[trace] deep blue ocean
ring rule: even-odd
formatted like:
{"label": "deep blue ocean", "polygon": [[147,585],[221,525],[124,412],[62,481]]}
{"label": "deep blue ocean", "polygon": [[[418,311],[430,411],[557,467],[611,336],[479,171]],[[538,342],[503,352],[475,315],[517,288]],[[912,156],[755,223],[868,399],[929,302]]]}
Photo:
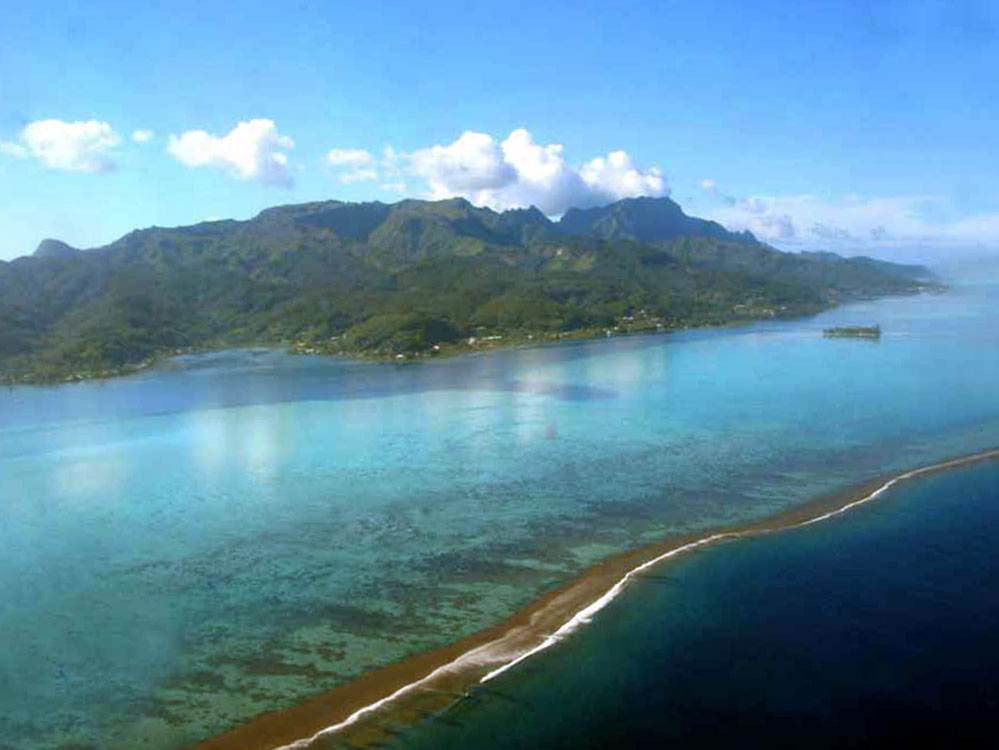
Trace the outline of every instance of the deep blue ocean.
{"label": "deep blue ocean", "polygon": [[999,460],[908,481],[874,502],[818,525],[761,537],[741,539],[702,549],[652,571],[594,618],[592,625],[492,682],[466,700],[405,733],[393,746],[409,750],[606,748],[685,747],[995,747],[999,707],[999,551]]}
{"label": "deep blue ocean", "polygon": [[[0,746],[4,750],[172,750],[219,732],[266,711],[295,704],[369,670],[457,639],[495,623],[609,555],[684,533],[761,518],[865,480],[997,446],[999,436],[999,275],[957,277],[948,293],[855,303],[810,319],[519,349],[411,366],[295,356],[265,349],[184,356],[154,371],[101,383],[0,390]],[[779,565],[762,579],[794,586],[808,552],[838,532],[828,528],[712,550],[665,570],[670,582],[638,586],[593,625],[536,664],[586,650],[621,650],[602,623],[631,618],[626,641],[651,644],[660,624],[675,635],[658,643],[695,664],[734,664],[714,690],[737,689],[741,673],[740,647],[711,629],[742,633],[754,616],[748,602],[719,617],[709,590],[683,581],[728,574],[727,602],[753,587],[749,571]],[[611,691],[643,701],[638,671],[584,658],[605,685],[592,700],[612,703]],[[885,330],[881,342],[822,338],[825,326],[877,323]],[[842,575],[867,586],[876,572],[860,564],[849,572],[822,572],[805,587],[826,587]],[[584,691],[547,669],[560,699]],[[805,557],[788,566],[766,562],[766,555],[795,551]],[[947,593],[964,591],[971,571],[954,569]],[[919,531],[910,548],[928,554],[939,542]],[[886,502],[871,514],[885,513],[884,529],[904,503]],[[775,657],[770,690],[791,676]],[[529,662],[510,677],[518,681],[540,669]],[[889,679],[871,665],[859,680]],[[688,612],[667,627],[662,612]],[[936,618],[943,622],[957,606],[949,603]],[[828,614],[848,608],[844,594]],[[731,648],[724,660],[709,649]],[[872,554],[888,543],[867,542]]]}

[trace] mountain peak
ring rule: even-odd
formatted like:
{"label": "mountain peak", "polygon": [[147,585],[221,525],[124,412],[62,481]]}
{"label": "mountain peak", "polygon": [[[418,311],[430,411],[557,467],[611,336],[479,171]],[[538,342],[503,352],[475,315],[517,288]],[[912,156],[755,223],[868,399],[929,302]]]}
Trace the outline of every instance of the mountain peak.
{"label": "mountain peak", "polygon": [[699,236],[745,244],[756,244],[756,238],[749,232],[733,233],[716,222],[686,215],[678,204],[669,197],[638,197],[622,199],[608,205],[584,209],[571,208],[563,216],[558,226],[565,234],[594,236],[604,239],[629,239],[641,242],[665,241],[684,236]]}
{"label": "mountain peak", "polygon": [[502,215],[511,217],[515,217],[521,220],[540,222],[544,222],[548,221],[547,217],[534,204],[526,208],[513,208],[503,211]]}
{"label": "mountain peak", "polygon": [[31,257],[40,258],[64,258],[71,257],[77,254],[79,250],[59,240],[50,238],[46,238],[41,241]]}

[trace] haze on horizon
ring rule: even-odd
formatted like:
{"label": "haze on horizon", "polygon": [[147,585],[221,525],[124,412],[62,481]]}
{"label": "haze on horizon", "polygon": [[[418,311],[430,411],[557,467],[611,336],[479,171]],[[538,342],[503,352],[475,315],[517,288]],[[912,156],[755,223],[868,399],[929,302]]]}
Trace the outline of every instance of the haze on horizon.
{"label": "haze on horizon", "polygon": [[0,117],[0,260],[27,254],[46,236],[80,247],[102,246],[136,227],[192,224],[208,218],[248,218],[267,206],[333,198],[352,201],[460,197],[498,210],[536,205],[549,216],[626,197],[671,195],[690,214],[714,219],[734,230],[747,229],[779,249],[863,253],[894,260],[944,261],[958,257],[999,254],[999,155],[993,73],[999,63],[999,9],[989,2],[883,2],[870,9],[820,1],[787,15],[787,4],[722,2],[650,8],[641,3],[548,5],[507,4],[500,8],[471,8],[451,2],[362,7],[306,1],[278,12],[261,4],[232,15],[229,4],[184,1],[159,9],[103,0],[83,6],[61,0],[8,17],[0,34],[0,76],[5,82]]}

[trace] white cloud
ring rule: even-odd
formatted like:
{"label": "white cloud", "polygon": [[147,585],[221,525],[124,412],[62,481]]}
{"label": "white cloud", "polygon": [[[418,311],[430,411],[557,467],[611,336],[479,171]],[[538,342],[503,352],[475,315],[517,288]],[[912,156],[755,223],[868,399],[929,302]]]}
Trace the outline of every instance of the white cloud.
{"label": "white cloud", "polygon": [[378,180],[379,176],[378,171],[374,169],[356,169],[339,175],[339,181],[343,184],[350,184],[365,181],[373,181]]}
{"label": "white cloud", "polygon": [[236,179],[245,180],[255,180],[267,185],[290,187],[293,183],[285,151],[294,147],[294,141],[290,138],[280,134],[274,122],[268,119],[255,119],[241,122],[226,135],[220,137],[212,135],[203,130],[190,130],[178,135],[170,135],[167,150],[175,158],[187,167],[213,167],[223,170]]}
{"label": "white cloud", "polygon": [[536,206],[549,215],[559,215],[570,207],[587,207],[627,197],[669,195],[669,188],[661,171],[657,168],[639,169],[625,151],[615,151],[576,166],[565,160],[562,144],[538,144],[526,129],[516,129],[500,142],[487,133],[467,131],[452,143],[402,152],[388,146],[379,160],[365,150],[335,149],[326,157],[331,166],[342,170],[339,176],[340,181],[383,180],[382,189],[401,191],[406,189],[405,178],[415,178],[421,185],[423,195],[433,199],[464,197],[477,205],[486,205],[498,210]]}
{"label": "white cloud", "polygon": [[373,164],[376,158],[368,151],[361,149],[332,149],[327,156],[327,160],[330,165],[336,167],[358,167]]}
{"label": "white cloud", "polygon": [[506,183],[498,188],[479,191],[475,196],[475,202],[499,209],[518,208],[534,205],[547,214],[556,215],[573,206],[582,207],[599,201],[590,196],[586,185],[578,171],[564,160],[562,144],[537,144],[526,129],[518,129],[511,132],[507,138],[500,144],[504,161],[504,168],[510,176]]}
{"label": "white cloud", "polygon": [[114,170],[115,164],[111,155],[115,147],[121,142],[121,138],[108,123],[96,120],[69,122],[56,119],[34,121],[22,129],[16,142],[7,141],[0,144],[0,150],[9,155],[19,158],[34,157],[47,168],[67,171],[89,173],[106,173]]}
{"label": "white cloud", "polygon": [[906,251],[911,254],[923,249],[932,254],[954,249],[996,246],[999,235],[999,212],[962,217],[949,197],[944,195],[872,196],[851,195],[839,196],[794,195],[790,196],[753,196],[737,199],[717,193],[717,205],[705,212],[707,216],[734,230],[748,229],[761,239],[788,249],[827,249],[847,253]]}
{"label": "white cloud", "polygon": [[437,145],[415,151],[407,155],[408,169],[411,173],[426,180],[431,195],[440,198],[501,188],[516,180],[516,173],[512,165],[506,162],[504,154],[492,137],[486,134],[467,131],[451,144],[446,146]]}
{"label": "white cloud", "polygon": [[[358,149],[333,149],[326,158],[342,183],[374,180],[382,190],[401,193],[411,190],[432,199],[459,197],[499,210],[536,206],[551,217],[565,212],[566,208],[599,205],[628,197],[669,195],[670,189],[660,168],[637,166],[627,151],[617,150],[587,161],[569,162],[561,143],[538,143],[527,129],[517,129],[501,140],[486,133],[467,131],[450,144],[439,144],[406,152],[387,146],[381,155]],[[931,254],[955,248],[996,247],[999,234],[999,212],[967,217],[944,195],[881,196],[845,195],[752,195],[741,198],[723,191],[714,178],[700,179],[701,194],[692,213],[716,220],[732,230],[748,229],[763,240],[791,250],[829,249],[848,254],[869,252],[918,257],[920,248],[930,248]]]}
{"label": "white cloud", "polygon": [[942,233],[947,242],[987,249],[994,254],[999,250],[999,212],[993,212],[965,217],[950,224],[943,228]]}
{"label": "white cloud", "polygon": [[0,152],[16,158],[23,159],[27,158],[29,154],[27,148],[15,142],[7,141],[2,141],[0,144]]}
{"label": "white cloud", "polygon": [[339,181],[344,184],[349,184],[364,181],[374,181],[379,179],[379,173],[375,166],[375,157],[368,151],[361,149],[331,149],[327,155],[327,162],[338,174]]}
{"label": "white cloud", "polygon": [[132,131],[131,138],[135,143],[146,143],[152,141],[155,137],[154,131],[150,130],[144,130],[141,129]]}
{"label": "white cloud", "polygon": [[598,157],[587,163],[580,170],[580,175],[589,188],[599,194],[609,196],[616,200],[642,196],[663,196],[669,193],[665,178],[660,169],[653,167],[644,171],[639,170],[625,151],[619,150],[610,153],[607,157]]}
{"label": "white cloud", "polygon": [[759,238],[771,241],[789,240],[797,235],[797,231],[793,218],[787,214],[765,214],[751,218],[747,225],[741,228],[748,228],[753,234]]}

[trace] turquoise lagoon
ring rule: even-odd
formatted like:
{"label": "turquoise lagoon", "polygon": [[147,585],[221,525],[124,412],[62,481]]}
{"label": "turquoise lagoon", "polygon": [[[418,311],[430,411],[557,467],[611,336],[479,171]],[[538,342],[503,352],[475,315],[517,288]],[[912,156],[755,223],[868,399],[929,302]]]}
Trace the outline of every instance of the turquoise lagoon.
{"label": "turquoise lagoon", "polygon": [[[809,319],[668,335],[621,338],[506,351],[418,365],[363,363],[250,350],[182,357],[159,370],[109,382],[0,391],[0,748],[165,749],[182,747],[269,709],[291,705],[360,673],[485,628],[606,556],[668,535],[759,518],[875,476],[993,447],[999,437],[999,280],[957,280],[949,293],[857,303]],[[881,342],[822,338],[824,326],[877,323],[885,330]]]}

